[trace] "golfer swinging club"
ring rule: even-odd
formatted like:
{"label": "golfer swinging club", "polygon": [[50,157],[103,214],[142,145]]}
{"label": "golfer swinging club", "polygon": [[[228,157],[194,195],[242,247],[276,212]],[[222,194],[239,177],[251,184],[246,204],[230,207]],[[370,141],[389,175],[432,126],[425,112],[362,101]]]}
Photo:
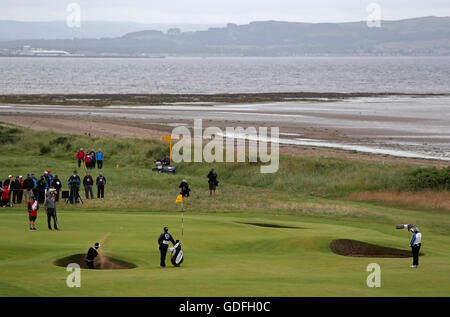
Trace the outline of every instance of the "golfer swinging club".
{"label": "golfer swinging club", "polygon": [[101,245],[97,242],[94,245],[94,247],[90,247],[88,251],[88,253],[86,257],[86,263],[89,269],[94,269],[94,260],[97,256],[98,254],[98,250]]}
{"label": "golfer swinging club", "polygon": [[164,232],[159,236],[158,240],[159,248],[161,255],[160,265],[163,269],[164,268],[166,267],[165,262],[167,251],[169,246],[169,242],[172,242],[173,245],[177,244],[176,243],[172,236],[168,231],[168,227],[164,227]]}

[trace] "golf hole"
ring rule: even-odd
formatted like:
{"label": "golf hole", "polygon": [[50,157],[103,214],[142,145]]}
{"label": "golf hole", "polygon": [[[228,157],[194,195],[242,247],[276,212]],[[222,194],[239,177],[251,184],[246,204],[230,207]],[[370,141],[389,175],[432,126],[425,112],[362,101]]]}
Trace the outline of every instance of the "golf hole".
{"label": "golf hole", "polygon": [[[94,262],[95,269],[105,270],[109,270],[132,269],[138,267],[131,263],[121,260],[115,259],[111,257],[107,256],[98,255]],[[55,266],[66,267],[71,263],[75,263],[79,264],[82,269],[88,269],[87,265],[85,261],[85,254],[77,254],[69,256],[54,261]]]}
{"label": "golf hole", "polygon": [[299,227],[287,226],[275,224],[263,223],[258,223],[240,222],[234,222],[236,223],[249,225],[262,227],[271,228],[278,228],[295,229],[303,229]]}
{"label": "golf hole", "polygon": [[332,252],[343,256],[364,257],[392,258],[405,258],[413,256],[410,251],[406,250],[399,249],[381,246],[376,245],[359,241],[347,239],[339,239],[333,240],[330,244],[330,248]]}

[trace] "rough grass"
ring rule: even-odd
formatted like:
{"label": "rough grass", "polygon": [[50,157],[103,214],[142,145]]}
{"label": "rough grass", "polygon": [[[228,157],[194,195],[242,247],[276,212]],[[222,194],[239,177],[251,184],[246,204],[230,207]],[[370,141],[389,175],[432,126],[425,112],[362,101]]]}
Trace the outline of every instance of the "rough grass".
{"label": "rough grass", "polygon": [[[174,208],[174,201],[178,191],[178,185],[182,179],[187,179],[192,189],[192,197],[183,204],[186,210],[215,212],[252,211],[274,213],[302,214],[339,217],[362,217],[381,216],[380,212],[370,211],[344,203],[340,203],[329,199],[348,198],[357,201],[371,200],[365,192],[392,193],[392,199],[384,199],[385,204],[396,207],[403,199],[395,200],[396,193],[405,186],[406,179],[416,167],[406,165],[359,162],[336,158],[281,156],[279,172],[272,174],[260,174],[258,164],[240,163],[184,163],[176,164],[178,173],[174,175],[160,174],[150,171],[154,161],[169,151],[167,145],[155,140],[135,139],[129,138],[111,139],[69,135],[23,129],[15,131],[15,142],[1,145],[0,178],[4,179],[8,174],[23,175],[34,173],[38,176],[50,168],[53,174],[58,174],[64,185],[63,189],[67,189],[67,180],[74,169],[78,169],[76,164],[75,153],[80,148],[97,150],[101,148],[105,155],[104,173],[108,182],[105,201],[90,201],[77,208],[105,208],[125,210],[166,210]],[[444,199],[448,192],[431,192],[422,200],[417,200],[417,207],[435,210],[438,202],[439,209],[448,205],[448,200]],[[206,175],[212,166],[217,170],[220,182],[216,200],[210,200]],[[419,192],[405,194],[417,198]],[[91,174],[95,177],[99,171],[93,170]],[[84,177],[84,171],[80,170],[80,176]]]}
{"label": "rough grass", "polygon": [[374,202],[391,205],[404,206],[412,208],[432,208],[438,210],[450,211],[450,192],[446,191],[442,191],[438,192],[434,191],[422,191],[420,192],[416,191],[412,192],[406,191],[389,192],[371,191],[353,193],[348,197],[352,200]]}
{"label": "rough grass", "polygon": [[[450,226],[447,213],[430,208],[411,208],[388,202],[381,206],[366,201],[348,200],[348,196],[353,193],[374,191],[395,193],[402,187],[403,177],[416,167],[351,161],[333,158],[310,158],[283,156],[279,172],[272,175],[260,175],[258,166],[246,163],[232,164],[179,164],[177,175],[159,174],[151,171],[152,156],[164,144],[151,140],[121,139],[113,140],[24,130],[17,134],[14,142],[0,146],[0,177],[30,173],[41,175],[47,167],[60,176],[66,190],[68,177],[76,166],[75,153],[78,148],[102,148],[105,154],[104,174],[108,180],[105,199],[89,201],[77,206],[58,204],[58,215],[62,231],[45,231],[44,213],[40,212],[37,223],[40,231],[28,233],[25,204],[2,209],[0,225],[0,296],[270,296],[446,296],[449,291],[449,247]],[[343,257],[332,253],[329,247],[330,241],[337,239],[351,239],[393,248],[408,248],[408,233],[393,229],[400,223],[417,223],[425,235],[423,267],[413,273],[409,268],[410,259],[376,259],[383,269],[383,287],[377,290],[369,289],[365,283],[367,276],[366,267],[373,259]],[[81,289],[69,289],[64,282],[68,274],[65,269],[54,265],[55,260],[84,252],[95,241],[100,241],[105,255],[135,264],[137,268],[130,270],[83,271]],[[179,183],[184,177],[192,186],[191,196],[184,204],[184,235],[180,239],[185,252],[185,261],[180,269],[160,270],[156,240],[163,226],[167,225],[177,239],[181,234],[181,207],[175,203]],[[217,170],[220,182],[217,199],[210,200],[206,175],[212,166]],[[41,154],[39,144],[52,147],[50,154]],[[269,228],[242,223],[269,224],[280,226]],[[302,230],[289,229],[281,227],[298,227]],[[420,288],[409,287],[420,283]]]}

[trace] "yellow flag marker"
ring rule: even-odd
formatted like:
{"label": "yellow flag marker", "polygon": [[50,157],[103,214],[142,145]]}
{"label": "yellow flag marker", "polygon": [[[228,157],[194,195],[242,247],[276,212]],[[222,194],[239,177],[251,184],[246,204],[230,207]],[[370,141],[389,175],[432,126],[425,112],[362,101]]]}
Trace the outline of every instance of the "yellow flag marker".
{"label": "yellow flag marker", "polygon": [[168,142],[169,144],[170,154],[169,152],[170,158],[170,162],[172,162],[171,155],[171,150],[173,137],[171,136],[163,136],[162,138],[163,142]]}

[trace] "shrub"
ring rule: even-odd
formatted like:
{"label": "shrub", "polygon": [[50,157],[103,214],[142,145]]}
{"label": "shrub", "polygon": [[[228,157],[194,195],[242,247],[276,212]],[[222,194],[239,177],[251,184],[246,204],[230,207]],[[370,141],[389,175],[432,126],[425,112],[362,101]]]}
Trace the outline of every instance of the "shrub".
{"label": "shrub", "polygon": [[148,158],[157,159],[161,159],[167,155],[169,155],[169,146],[167,145],[155,145],[157,146],[153,146],[147,151],[146,156]]}
{"label": "shrub", "polygon": [[47,154],[51,152],[51,147],[48,145],[40,145],[40,154]]}
{"label": "shrub", "polygon": [[66,143],[65,147],[64,147],[66,151],[70,151],[72,148],[72,144],[70,143]]}
{"label": "shrub", "polygon": [[415,190],[423,190],[427,189],[438,190],[450,190],[450,166],[439,169],[435,167],[429,168],[420,168],[415,170],[407,175],[407,185],[410,189]]}
{"label": "shrub", "polygon": [[23,131],[17,128],[5,128],[1,126],[0,127],[0,144],[14,143],[17,137],[15,135],[21,132]]}
{"label": "shrub", "polygon": [[49,143],[56,145],[61,145],[66,143],[69,139],[66,137],[58,137],[54,139]]}

